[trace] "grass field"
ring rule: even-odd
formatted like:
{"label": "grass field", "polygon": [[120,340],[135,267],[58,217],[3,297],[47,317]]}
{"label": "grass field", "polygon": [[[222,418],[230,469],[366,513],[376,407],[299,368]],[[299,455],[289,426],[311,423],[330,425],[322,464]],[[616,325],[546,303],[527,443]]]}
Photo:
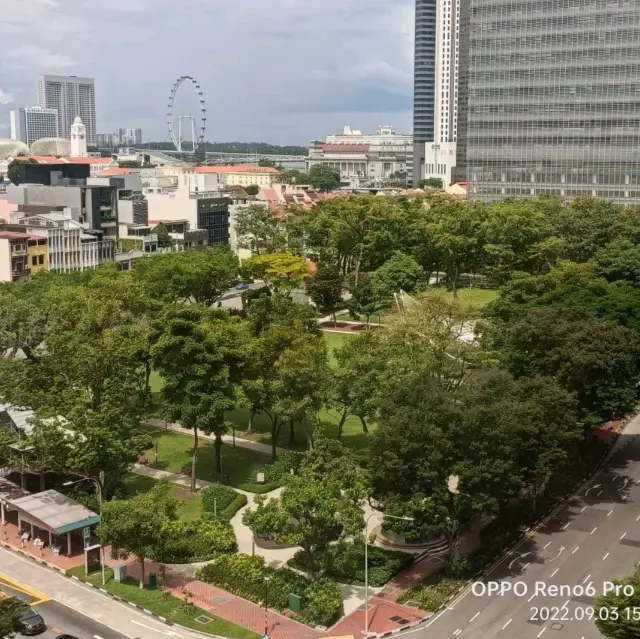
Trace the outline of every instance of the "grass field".
{"label": "grass field", "polygon": [[[155,448],[152,448],[146,453],[152,467],[170,472],[180,474],[183,467],[191,463],[193,447],[193,437],[190,431],[185,430],[185,434],[151,428],[147,428],[158,446],[158,462],[155,462]],[[225,444],[222,448],[222,472],[228,475],[230,485],[235,486],[244,483],[255,483],[257,470],[270,461],[270,457],[256,452]],[[199,442],[196,475],[199,479],[213,481],[214,451],[213,441],[201,438]],[[196,512],[198,507],[194,504],[191,508]]]}
{"label": "grass field", "polygon": [[472,288],[462,288],[458,290],[458,296],[462,304],[468,308],[480,310],[489,303],[495,300],[498,295],[498,291],[490,289]]}
{"label": "grass field", "polygon": [[[259,635],[249,630],[218,617],[209,612],[194,606],[186,612],[182,600],[167,594],[159,590],[140,590],[138,581],[128,580],[121,582],[116,582],[113,578],[113,572],[111,568],[106,568],[107,582],[104,588],[108,592],[163,617],[172,622],[202,633],[234,639],[259,639]],[[103,588],[100,571],[86,576],[84,566],[69,570],[67,574],[72,575],[97,587]],[[212,620],[205,624],[200,623],[195,619],[202,615],[208,617]],[[163,632],[165,636],[170,633]],[[179,633],[171,633],[179,636]]]}
{"label": "grass field", "polygon": [[[171,484],[171,490],[174,496],[178,499],[180,503],[178,512],[180,519],[187,521],[192,521],[200,519],[202,514],[202,500],[200,495],[191,493],[188,489],[178,485]],[[134,496],[139,493],[149,491],[157,481],[150,477],[128,473],[123,480],[123,486],[129,496]]]}

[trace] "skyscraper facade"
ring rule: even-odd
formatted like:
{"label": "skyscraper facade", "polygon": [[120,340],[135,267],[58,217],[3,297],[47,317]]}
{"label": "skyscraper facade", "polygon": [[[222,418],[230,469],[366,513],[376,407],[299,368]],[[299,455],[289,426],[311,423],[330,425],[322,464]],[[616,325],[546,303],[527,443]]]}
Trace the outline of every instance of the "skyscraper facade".
{"label": "skyscraper facade", "polygon": [[436,21],[435,74],[434,120],[433,136],[426,144],[424,178],[438,178],[447,186],[452,182],[456,161],[456,153],[458,98],[460,0],[437,0]]}
{"label": "skyscraper facade", "polygon": [[468,82],[461,80],[467,114],[466,128],[458,138],[459,157],[463,148],[470,183],[469,196],[474,199],[490,201],[510,196],[524,197],[547,194],[568,197],[586,194],[626,203],[640,204],[640,0],[471,0],[469,10]]}
{"label": "skyscraper facade", "polygon": [[10,114],[11,138],[15,140],[19,140],[30,146],[36,141],[45,138],[53,138],[59,136],[58,120],[58,114],[57,110],[38,107],[28,107],[12,110]]}
{"label": "skyscraper facade", "polygon": [[415,186],[425,175],[425,152],[426,144],[434,139],[435,86],[436,66],[436,42],[437,6],[438,0],[416,0],[415,11],[414,79],[413,135],[414,139],[413,182]]}
{"label": "skyscraper facade", "polygon": [[94,80],[90,78],[80,78],[76,76],[65,76],[43,75],[38,80],[37,89],[38,105],[44,108],[52,108],[58,110],[58,121],[59,133],[61,137],[69,138],[72,126],[76,117],[80,117],[86,128],[87,141],[89,145],[96,145],[96,116]]}

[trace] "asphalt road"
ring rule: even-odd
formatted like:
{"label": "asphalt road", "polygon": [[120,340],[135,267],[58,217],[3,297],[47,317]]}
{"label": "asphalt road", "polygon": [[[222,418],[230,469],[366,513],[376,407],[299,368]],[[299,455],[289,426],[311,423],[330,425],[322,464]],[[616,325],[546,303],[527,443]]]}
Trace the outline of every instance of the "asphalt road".
{"label": "asphalt road", "polygon": [[[640,436],[636,435],[640,419],[635,419],[629,434],[622,435],[620,444],[627,444],[614,455],[599,474],[580,490],[576,496],[510,555],[502,559],[475,589],[469,588],[423,627],[402,635],[415,639],[492,639],[603,639],[594,622],[592,608],[595,597],[580,591],[591,584],[599,596],[605,583],[628,575],[640,561]],[[503,594],[482,592],[491,582],[504,590]],[[518,595],[507,589],[518,584]]]}
{"label": "asphalt road", "polygon": [[[47,627],[46,631],[36,636],[45,639],[53,639],[61,634],[69,634],[82,639],[127,639],[122,635],[109,629],[86,616],[50,599],[46,594],[37,592],[32,588],[5,576],[0,573],[0,591],[10,596],[14,596],[21,599],[31,605],[43,618]],[[17,637],[24,637],[20,633]]]}

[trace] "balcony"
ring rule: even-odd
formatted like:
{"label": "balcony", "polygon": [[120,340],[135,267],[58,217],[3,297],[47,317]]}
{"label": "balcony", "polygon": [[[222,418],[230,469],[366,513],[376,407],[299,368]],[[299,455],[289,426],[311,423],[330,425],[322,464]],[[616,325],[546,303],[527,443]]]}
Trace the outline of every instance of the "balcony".
{"label": "balcony", "polygon": [[12,281],[21,281],[29,278],[30,274],[30,273],[29,269],[19,269],[15,270],[12,270]]}

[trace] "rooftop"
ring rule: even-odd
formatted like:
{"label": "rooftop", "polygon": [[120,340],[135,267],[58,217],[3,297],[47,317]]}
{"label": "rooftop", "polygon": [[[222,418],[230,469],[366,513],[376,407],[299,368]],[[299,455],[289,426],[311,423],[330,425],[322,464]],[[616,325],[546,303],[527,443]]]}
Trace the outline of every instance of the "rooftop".
{"label": "rooftop", "polygon": [[100,523],[100,517],[71,498],[54,490],[49,490],[37,494],[25,496],[17,499],[7,500],[10,505],[17,508],[33,518],[41,522],[44,528],[60,535],[82,528]]}
{"label": "rooftop", "polygon": [[17,232],[7,231],[0,231],[0,239],[7,239],[9,240],[14,239],[18,239],[27,240],[31,238],[31,236],[27,234]]}
{"label": "rooftop", "polygon": [[275,174],[279,173],[278,169],[271,167],[250,166],[242,165],[237,166],[211,166],[199,167],[196,169],[196,173],[243,173],[266,174]]}

